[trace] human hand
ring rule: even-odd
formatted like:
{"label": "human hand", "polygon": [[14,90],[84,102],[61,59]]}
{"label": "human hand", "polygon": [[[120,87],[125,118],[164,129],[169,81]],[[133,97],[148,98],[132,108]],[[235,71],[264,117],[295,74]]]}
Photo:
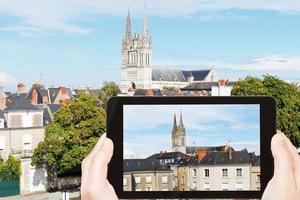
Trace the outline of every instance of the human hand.
{"label": "human hand", "polygon": [[112,156],[113,152],[113,145],[112,141],[108,138],[106,138],[106,134],[103,134],[90,154],[83,160],[82,165],[82,169],[81,192],[81,196],[82,200],[117,200],[118,198],[113,188],[107,179],[107,166]]}
{"label": "human hand", "polygon": [[274,158],[274,175],[268,184],[265,190],[263,195],[262,200],[300,200],[300,157],[297,152],[296,148],[295,148],[287,137],[281,132],[277,132],[277,134],[273,136],[271,144],[272,153]]}

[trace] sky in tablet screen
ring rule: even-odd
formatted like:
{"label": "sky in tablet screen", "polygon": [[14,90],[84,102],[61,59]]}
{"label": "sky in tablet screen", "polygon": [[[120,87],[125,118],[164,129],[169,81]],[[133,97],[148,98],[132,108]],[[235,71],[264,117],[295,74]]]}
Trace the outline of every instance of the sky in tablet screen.
{"label": "sky in tablet screen", "polygon": [[144,158],[161,151],[171,151],[171,133],[173,125],[174,113],[177,117],[177,125],[179,121],[180,112],[182,112],[184,125],[185,125],[187,137],[187,146],[213,146],[224,145],[228,142],[236,150],[241,150],[245,148],[250,152],[254,152],[260,155],[260,139],[259,141],[260,132],[259,105],[124,105],[124,158]]}

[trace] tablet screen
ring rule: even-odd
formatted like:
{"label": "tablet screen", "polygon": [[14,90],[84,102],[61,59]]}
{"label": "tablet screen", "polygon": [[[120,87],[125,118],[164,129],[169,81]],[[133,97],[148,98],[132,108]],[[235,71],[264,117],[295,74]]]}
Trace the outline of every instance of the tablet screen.
{"label": "tablet screen", "polygon": [[188,104],[173,105],[123,105],[123,127],[123,191],[260,191],[260,106],[257,104],[228,104],[208,105],[200,104],[196,105]]}

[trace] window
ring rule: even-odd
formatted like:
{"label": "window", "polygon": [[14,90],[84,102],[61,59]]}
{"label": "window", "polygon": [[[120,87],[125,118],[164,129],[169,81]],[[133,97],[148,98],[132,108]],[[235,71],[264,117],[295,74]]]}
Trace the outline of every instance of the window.
{"label": "window", "polygon": [[168,177],[167,176],[163,176],[162,179],[162,183],[167,183],[168,181]]}
{"label": "window", "polygon": [[209,169],[205,169],[204,171],[204,175],[205,177],[209,177]]}
{"label": "window", "polygon": [[209,189],[210,191],[210,183],[206,182],[205,184],[204,182],[204,190],[208,191]]}
{"label": "window", "polygon": [[242,169],[241,168],[237,168],[236,171],[236,176],[238,177],[242,177]]}
{"label": "window", "polygon": [[224,177],[228,177],[228,169],[222,169],[222,176]]}
{"label": "window", "polygon": [[152,187],[148,186],[147,189],[147,191],[152,191]]}
{"label": "window", "polygon": [[167,188],[163,188],[162,191],[168,191],[168,189]]}
{"label": "window", "polygon": [[260,182],[260,174],[257,174],[256,177],[256,181],[259,182]]}
{"label": "window", "polygon": [[141,191],[141,189],[140,188],[136,188],[135,191]]}
{"label": "window", "polygon": [[123,178],[123,186],[127,185],[127,178]]}
{"label": "window", "polygon": [[182,175],[181,179],[181,183],[183,186],[184,182],[184,177]]}
{"label": "window", "polygon": [[197,189],[197,182],[195,180],[192,184],[193,189]]}
{"label": "window", "polygon": [[146,176],[146,181],[147,183],[151,183],[152,177],[150,176]]}
{"label": "window", "polygon": [[224,191],[228,191],[228,183],[222,183],[222,190]]}
{"label": "window", "polygon": [[241,182],[237,182],[236,185],[236,190],[240,190],[238,191],[243,190],[243,183]]}
{"label": "window", "polygon": [[32,136],[28,134],[27,134],[23,136],[23,150],[32,150]]}
{"label": "window", "polygon": [[141,177],[135,177],[135,183],[140,183],[141,181]]}
{"label": "window", "polygon": [[193,176],[197,176],[197,170],[195,169],[193,169]]}
{"label": "window", "polygon": [[0,150],[5,150],[5,137],[4,136],[0,136]]}

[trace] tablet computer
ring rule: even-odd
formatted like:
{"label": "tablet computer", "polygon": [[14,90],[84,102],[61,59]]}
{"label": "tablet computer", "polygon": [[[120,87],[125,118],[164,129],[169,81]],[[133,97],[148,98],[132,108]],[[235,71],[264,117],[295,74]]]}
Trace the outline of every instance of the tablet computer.
{"label": "tablet computer", "polygon": [[261,198],[268,182],[273,176],[273,160],[270,147],[272,137],[276,132],[276,109],[275,100],[270,97],[113,97],[108,101],[107,118],[107,136],[114,142],[114,153],[108,168],[108,179],[113,186],[119,198],[124,199],[156,199],[209,198]]}

